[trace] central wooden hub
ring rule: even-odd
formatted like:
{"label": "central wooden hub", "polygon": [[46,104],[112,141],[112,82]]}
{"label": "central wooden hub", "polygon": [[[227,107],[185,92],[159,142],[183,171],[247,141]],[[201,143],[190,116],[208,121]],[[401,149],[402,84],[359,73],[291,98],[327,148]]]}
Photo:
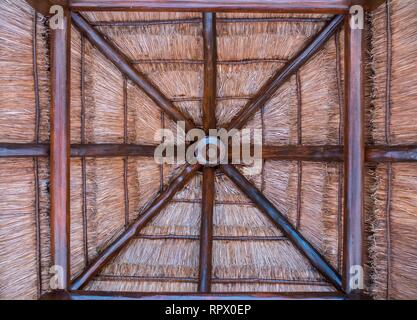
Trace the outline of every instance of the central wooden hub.
{"label": "central wooden hub", "polygon": [[210,136],[206,136],[198,142],[195,151],[195,155],[198,162],[202,165],[206,166],[213,167],[217,166],[222,163],[226,156],[226,147],[222,141],[218,137]]}

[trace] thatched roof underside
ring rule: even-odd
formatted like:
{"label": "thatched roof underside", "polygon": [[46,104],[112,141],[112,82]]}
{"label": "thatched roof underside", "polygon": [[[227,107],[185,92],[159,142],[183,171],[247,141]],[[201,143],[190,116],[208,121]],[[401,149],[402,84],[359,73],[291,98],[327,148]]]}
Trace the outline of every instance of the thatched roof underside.
{"label": "thatched roof underside", "polygon": [[[330,291],[334,290],[265,217],[223,174],[216,175],[216,202],[214,215],[213,292],[253,292]],[[136,218],[182,168],[156,164],[152,157],[71,159],[71,275],[75,277]],[[123,13],[91,12],[82,14],[114,43],[182,110],[198,124],[202,124],[201,104],[203,93],[203,43],[200,13]],[[202,177],[198,174],[140,234],[88,284],[87,289],[104,291],[193,292],[197,290]],[[49,162],[45,159],[1,159],[0,165],[0,298],[32,299],[49,290]],[[121,143],[156,144],[154,136],[158,129],[176,127],[145,94],[128,80],[74,29],[72,37],[71,143]],[[415,52],[417,48],[417,4],[410,0],[389,1],[389,16],[384,5],[369,18],[370,53],[368,67],[368,144],[416,144],[417,130],[412,121],[416,117],[417,85]],[[28,143],[49,142],[49,74],[48,31],[43,20],[23,1],[0,0],[0,142]],[[417,182],[414,164],[381,165],[368,167],[366,212],[369,240],[368,292],[376,298],[417,298],[417,251],[415,230],[417,226]],[[263,129],[264,143],[270,145],[304,144],[309,145],[341,144],[343,140],[343,34],[339,33],[274,95],[250,122],[247,127]],[[255,92],[325,25],[326,16],[315,16],[324,20],[313,22],[218,22],[218,60],[217,120],[219,125],[226,124]],[[339,272],[342,264],[342,164],[266,161],[261,174],[249,177]],[[186,19],[187,23],[145,24],[138,26],[112,26],[107,22],[173,20]],[[271,17],[288,15],[260,14],[218,14],[218,18]],[[128,129],[125,135],[123,124],[125,105],[128,113]],[[301,137],[297,128],[297,108],[301,108]],[[35,91],[34,64],[38,70],[39,88]],[[392,61],[392,70],[387,70],[388,60]],[[33,53],[34,43],[37,49],[36,62]],[[35,113],[38,100],[41,113]],[[392,34],[386,32],[391,25]]]}

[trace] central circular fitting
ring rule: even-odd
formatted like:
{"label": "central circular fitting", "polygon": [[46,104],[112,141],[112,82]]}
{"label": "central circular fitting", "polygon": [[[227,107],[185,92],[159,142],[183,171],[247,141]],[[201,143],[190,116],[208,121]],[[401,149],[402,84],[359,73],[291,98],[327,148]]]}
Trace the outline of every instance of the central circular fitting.
{"label": "central circular fitting", "polygon": [[195,155],[198,162],[202,165],[207,166],[214,167],[222,163],[226,156],[226,147],[222,141],[218,137],[212,136],[206,136],[200,140],[197,144],[195,151]]}

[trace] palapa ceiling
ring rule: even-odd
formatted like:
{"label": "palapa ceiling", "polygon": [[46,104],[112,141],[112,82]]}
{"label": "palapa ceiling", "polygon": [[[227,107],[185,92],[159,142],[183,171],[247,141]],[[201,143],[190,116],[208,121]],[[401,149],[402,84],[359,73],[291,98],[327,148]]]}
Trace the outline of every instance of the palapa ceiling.
{"label": "palapa ceiling", "polygon": [[[71,41],[71,84],[70,135],[73,156],[71,160],[70,289],[103,292],[180,293],[338,293],[342,288],[343,260],[344,178],[342,157],[344,136],[345,39],[342,16],[315,14],[163,12],[92,12],[73,13]],[[0,190],[9,190],[0,206],[6,214],[1,215],[1,247],[6,249],[0,254],[0,298],[36,298],[49,291],[49,268],[53,264],[50,253],[50,161],[40,158],[1,159]],[[0,56],[8,76],[0,79],[2,87],[8,82],[8,95],[3,90],[4,111],[0,111],[0,127],[8,131],[8,135],[1,135],[0,143],[25,143],[48,144],[50,140],[49,33],[45,20],[23,1],[1,0],[1,25],[0,45],[16,44],[13,50]],[[135,154],[95,154],[81,146],[114,145],[156,146],[155,133],[162,128],[173,128],[183,116],[193,128],[262,128],[264,155],[262,173],[244,177],[243,166],[222,166],[218,168],[156,164],[150,151],[145,155],[143,149]],[[377,298],[401,298],[413,296],[415,289],[409,283],[415,274],[415,264],[402,257],[409,249],[393,254],[391,269],[406,265],[405,281],[400,289],[386,279],[386,249],[385,203],[392,201],[393,232],[415,237],[404,231],[417,224],[411,209],[395,208],[416,200],[403,194],[409,180],[414,164],[378,164],[374,162],[367,165],[365,198],[366,232],[371,244],[367,250],[366,293]],[[386,139],[386,115],[383,110],[387,72],[378,69],[387,65],[387,51],[383,51],[379,33],[381,20],[397,19],[410,10],[403,3],[415,7],[415,2],[392,0],[370,15],[367,27],[371,56],[367,56],[366,106],[367,139],[367,145],[409,145],[417,135],[407,124],[404,135],[396,119],[411,111],[398,108],[403,98],[395,90],[396,73],[393,77],[392,138]],[[148,80],[142,88],[110,61],[92,34],[113,45],[113,51],[123,53],[130,65]],[[394,65],[400,58],[400,28],[394,29],[391,40],[398,46],[398,56],[390,57]],[[286,79],[277,80],[294,61],[299,64]],[[14,249],[24,243],[28,250],[16,258]],[[149,97],[148,82],[158,89],[157,97]],[[12,104],[15,123],[11,124],[6,111]],[[287,220],[289,229],[282,231],[283,222],[276,216],[277,212]],[[307,46],[316,42],[317,47],[305,57]],[[13,207],[10,203],[21,198],[21,206]],[[398,238],[393,246],[401,246],[405,240]],[[415,36],[408,46],[417,47]],[[11,92],[20,91],[25,94],[15,97]],[[11,66],[12,60],[19,64],[18,69]],[[303,147],[313,153],[305,156]],[[297,248],[302,242],[308,249]],[[402,226],[402,218],[410,222]],[[299,155],[292,159],[287,153]],[[257,201],[262,196],[261,207]]]}
{"label": "palapa ceiling", "polygon": [[[220,170],[216,175],[213,244],[212,292],[248,292],[335,291],[332,287],[283,235]],[[94,12],[81,15],[120,50],[180,110],[199,127],[203,127],[204,79],[204,26],[201,13],[122,13]],[[202,174],[198,173],[184,190],[146,227],[87,285],[86,289],[104,291],[197,292],[199,281],[200,216],[202,209]],[[306,21],[295,20],[294,15],[252,14],[217,14],[217,72],[216,127],[220,128],[228,124],[232,119],[269,79],[281,69],[295,56],[329,23],[330,16],[309,16]],[[86,113],[94,113],[90,123],[86,122],[85,139],[90,142],[112,143],[119,142],[155,144],[154,135],[162,127],[174,128],[175,124],[131,81],[124,82],[123,75],[93,46],[76,31],[72,48],[79,65],[71,67],[78,71],[84,68]],[[329,69],[339,78],[337,67],[336,46],[340,46],[338,34],[317,56],[275,94],[247,125],[251,128],[263,128],[266,141],[272,145],[297,143],[303,141],[297,130],[298,112],[302,110],[301,99],[322,99],[324,118],[329,117],[329,110],[333,107],[334,117],[339,117],[338,83],[330,79],[323,83]],[[329,170],[322,165],[304,166],[305,174],[321,177],[315,183],[321,187],[329,174],[333,173],[335,188],[333,211],[326,217],[322,216],[323,203],[317,205],[318,230],[314,230],[302,215],[301,199],[297,199],[297,192],[301,193],[296,172],[302,170],[301,163],[271,162],[262,173],[250,178],[257,187],[267,193],[280,189],[289,195],[271,197],[298,228],[320,248],[322,253],[338,268],[337,191],[337,164]],[[145,207],[140,203],[148,203],[161,188],[169,188],[169,183],[180,171],[170,174],[170,168],[161,168],[151,159],[144,164],[141,158],[129,161],[129,173],[137,174],[136,183],[128,186],[129,195],[130,221]],[[339,119],[335,120],[333,133],[327,127],[320,138],[311,132],[312,140],[330,142],[339,140]],[[119,202],[119,228],[114,231],[116,236],[125,225],[124,205]],[[129,129],[123,137],[124,107],[127,108]],[[322,237],[325,219],[329,219],[328,237]],[[268,179],[267,173],[284,177],[280,179]],[[119,175],[120,190],[123,191],[123,177]],[[309,130],[305,130],[304,141],[309,141]],[[80,261],[78,271],[84,270],[84,262]],[[103,209],[111,204],[99,201]],[[113,188],[112,184],[103,184],[104,188]],[[317,64],[323,69],[317,74]],[[289,207],[287,197],[293,198]],[[145,165],[148,170],[139,171]],[[318,89],[323,93],[317,97]],[[119,166],[124,166],[120,158]]]}

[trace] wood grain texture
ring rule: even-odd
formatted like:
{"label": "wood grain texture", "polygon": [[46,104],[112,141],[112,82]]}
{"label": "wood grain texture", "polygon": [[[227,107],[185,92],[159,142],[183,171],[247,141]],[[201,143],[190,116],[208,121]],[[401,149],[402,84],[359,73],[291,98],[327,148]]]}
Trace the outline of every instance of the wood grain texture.
{"label": "wood grain texture", "polygon": [[64,23],[64,29],[51,30],[51,136],[50,159],[50,191],[51,205],[50,209],[51,229],[51,250],[53,265],[59,267],[57,275],[59,279],[58,289],[67,289],[69,284],[70,276],[70,263],[69,258],[70,238],[69,240],[70,230],[70,84],[70,58],[71,26],[69,12],[65,10]]}
{"label": "wood grain texture", "polygon": [[338,293],[307,292],[293,293],[257,293],[209,294],[185,293],[143,293],[121,292],[100,292],[78,291],[66,292],[61,291],[45,294],[42,298],[42,300],[348,300],[345,295]]}
{"label": "wood grain texture", "polygon": [[[343,13],[347,12],[352,2],[351,0],[306,0],[302,1],[290,0],[266,0],[262,1],[246,0],[237,1],[211,0],[138,0],[129,1],[117,0],[70,0],[71,9],[76,10],[106,10],[129,11],[205,11],[216,12],[220,11],[225,12],[274,12],[331,13]],[[361,3],[364,1],[357,1]]]}
{"label": "wood grain texture", "polygon": [[200,244],[200,257],[199,280],[198,291],[201,293],[207,293],[211,292],[212,264],[213,231],[213,217],[214,209],[215,187],[215,168],[205,167],[203,171],[202,198],[202,212],[201,221]]}
{"label": "wood grain texture", "polygon": [[363,290],[359,289],[355,290],[353,286],[355,282],[355,273],[352,267],[365,267],[364,247],[364,199],[365,189],[364,185],[365,165],[365,147],[364,143],[365,139],[364,100],[364,31],[357,29],[351,29],[349,25],[349,21],[345,21],[345,68],[346,72],[345,89],[345,127],[344,142],[345,148],[344,185],[345,189],[344,196],[345,201],[344,212],[344,258],[343,285],[345,292],[349,294],[354,293],[361,294]]}

